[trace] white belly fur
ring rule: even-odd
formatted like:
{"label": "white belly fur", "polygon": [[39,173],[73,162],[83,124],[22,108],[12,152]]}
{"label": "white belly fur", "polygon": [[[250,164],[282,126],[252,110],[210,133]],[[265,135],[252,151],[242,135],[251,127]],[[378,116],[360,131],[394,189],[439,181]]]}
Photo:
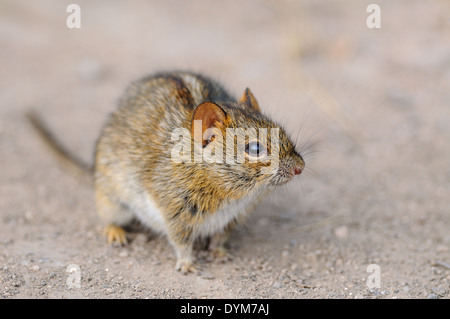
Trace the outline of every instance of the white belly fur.
{"label": "white belly fur", "polygon": [[[233,201],[229,203],[223,208],[205,218],[202,224],[198,226],[195,235],[199,237],[205,237],[222,232],[227,225],[234,219],[242,215],[244,215],[258,197],[257,191],[251,195],[247,196],[243,199]],[[168,230],[163,217],[163,213],[152,200],[149,195],[144,195],[139,202],[132,208],[135,214],[141,222],[151,229],[162,234],[167,234]]]}
{"label": "white belly fur", "polygon": [[216,233],[222,232],[227,225],[235,218],[246,214],[248,210],[252,205],[257,197],[257,193],[253,193],[253,194],[245,197],[245,198],[233,201],[229,203],[223,208],[216,212],[208,216],[204,221],[199,227],[197,231],[197,236],[204,237],[212,235]]}
{"label": "white belly fur", "polygon": [[162,213],[159,208],[155,205],[153,200],[147,195],[142,195],[141,199],[133,209],[136,216],[142,223],[151,229],[161,234],[167,234],[167,229]]}

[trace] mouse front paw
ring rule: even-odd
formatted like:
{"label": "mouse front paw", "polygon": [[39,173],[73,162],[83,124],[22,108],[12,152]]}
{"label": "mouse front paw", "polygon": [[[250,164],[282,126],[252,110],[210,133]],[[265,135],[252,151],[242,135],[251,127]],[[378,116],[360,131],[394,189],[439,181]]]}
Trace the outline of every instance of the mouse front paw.
{"label": "mouse front paw", "polygon": [[126,232],[122,227],[113,224],[107,225],[104,230],[104,233],[107,238],[108,243],[111,244],[118,243],[119,245],[123,245],[127,244]]}
{"label": "mouse front paw", "polygon": [[193,259],[179,259],[177,262],[175,269],[185,275],[189,273],[193,273],[198,274],[200,270],[196,264],[191,260]]}

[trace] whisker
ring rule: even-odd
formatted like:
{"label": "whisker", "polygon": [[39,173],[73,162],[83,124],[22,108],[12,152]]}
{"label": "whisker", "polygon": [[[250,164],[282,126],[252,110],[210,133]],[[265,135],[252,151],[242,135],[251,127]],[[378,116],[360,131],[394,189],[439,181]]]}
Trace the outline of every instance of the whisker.
{"label": "whisker", "polygon": [[321,179],[322,177],[317,171],[310,167],[306,166],[304,170],[307,173],[311,173],[311,175],[312,175],[318,179]]}

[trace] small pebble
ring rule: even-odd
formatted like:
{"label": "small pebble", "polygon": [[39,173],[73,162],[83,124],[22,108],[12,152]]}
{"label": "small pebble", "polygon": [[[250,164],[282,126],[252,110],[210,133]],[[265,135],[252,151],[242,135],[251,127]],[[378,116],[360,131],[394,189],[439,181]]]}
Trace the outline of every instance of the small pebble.
{"label": "small pebble", "polygon": [[106,291],[107,294],[110,294],[114,292],[114,289],[110,288],[107,288]]}
{"label": "small pebble", "polygon": [[336,237],[342,239],[347,238],[349,234],[348,227],[346,226],[342,226],[334,229],[334,233]]}
{"label": "small pebble", "polygon": [[434,294],[435,293],[430,293],[427,297],[427,299],[438,299],[438,295]]}
{"label": "small pebble", "polygon": [[274,288],[281,288],[282,287],[282,283],[279,281],[277,281],[273,283],[272,286]]}
{"label": "small pebble", "polygon": [[34,265],[30,267],[30,270],[36,272],[40,270],[40,267],[38,265]]}

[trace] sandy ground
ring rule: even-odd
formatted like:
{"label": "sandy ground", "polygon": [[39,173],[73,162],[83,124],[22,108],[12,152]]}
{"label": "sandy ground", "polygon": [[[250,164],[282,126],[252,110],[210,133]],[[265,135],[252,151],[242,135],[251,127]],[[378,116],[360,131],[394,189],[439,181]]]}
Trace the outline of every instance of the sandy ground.
{"label": "sandy ground", "polygon": [[[368,1],[216,1],[129,1],[76,1],[81,7],[81,29],[69,29],[66,25],[68,1],[33,1],[1,0],[0,7],[0,298],[448,298],[450,293],[450,33],[450,3],[446,1],[378,0],[381,11],[381,29],[369,29],[366,24]],[[125,247],[109,247],[103,238],[95,209],[92,185],[74,177],[58,164],[25,120],[24,114],[27,109],[36,109],[64,144],[86,161],[91,162],[95,141],[103,122],[130,81],[159,70],[194,69],[218,79],[237,97],[249,86],[265,112],[284,125],[297,139],[308,163],[305,173],[261,203],[246,224],[235,229],[229,243],[234,260],[224,263],[212,261],[201,251],[196,252],[205,271],[200,275],[182,275],[174,271],[175,256],[167,241],[140,230],[130,234],[131,243]]]}

